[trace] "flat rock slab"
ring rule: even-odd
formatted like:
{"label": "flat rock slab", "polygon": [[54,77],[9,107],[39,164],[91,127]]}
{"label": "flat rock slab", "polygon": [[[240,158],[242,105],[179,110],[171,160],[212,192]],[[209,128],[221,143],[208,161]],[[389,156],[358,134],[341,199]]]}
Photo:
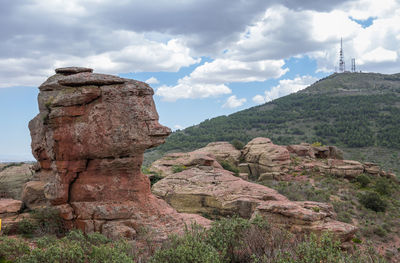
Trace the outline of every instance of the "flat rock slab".
{"label": "flat rock slab", "polygon": [[20,211],[23,203],[22,202],[22,201],[11,199],[0,199],[0,214],[12,213],[16,213]]}
{"label": "flat rock slab", "polygon": [[93,72],[93,69],[89,68],[81,67],[66,67],[64,68],[59,68],[55,70],[56,73],[61,74],[69,75],[70,74],[75,74],[85,72]]}
{"label": "flat rock slab", "polygon": [[95,73],[85,72],[81,72],[83,73],[79,73],[67,76],[62,79],[61,78],[58,82],[59,84],[65,86],[81,86],[94,85],[99,86],[108,85],[121,84],[125,83],[125,80],[116,76]]}

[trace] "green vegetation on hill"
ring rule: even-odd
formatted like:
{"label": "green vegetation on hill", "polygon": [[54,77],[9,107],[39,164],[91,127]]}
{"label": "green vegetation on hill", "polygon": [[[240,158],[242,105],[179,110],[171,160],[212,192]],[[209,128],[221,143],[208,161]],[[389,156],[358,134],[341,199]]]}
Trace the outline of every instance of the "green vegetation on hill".
{"label": "green vegetation on hill", "polygon": [[[268,103],[235,113],[228,116],[222,116],[207,120],[199,124],[174,133],[166,139],[166,143],[154,149],[150,155],[157,156],[156,152],[163,153],[173,151],[187,151],[199,148],[212,141],[228,141],[239,140],[245,143],[257,136],[270,137],[275,144],[291,144],[303,142],[311,143],[316,141],[345,148],[361,148],[370,147],[365,152],[366,157],[373,146],[388,151],[399,159],[400,144],[400,74],[388,75],[372,73],[344,73],[342,74],[334,74],[318,81],[303,91],[280,98]],[[384,167],[398,171],[400,165],[397,161],[397,164],[391,163]],[[375,161],[381,164],[385,161],[374,155],[369,161]]]}

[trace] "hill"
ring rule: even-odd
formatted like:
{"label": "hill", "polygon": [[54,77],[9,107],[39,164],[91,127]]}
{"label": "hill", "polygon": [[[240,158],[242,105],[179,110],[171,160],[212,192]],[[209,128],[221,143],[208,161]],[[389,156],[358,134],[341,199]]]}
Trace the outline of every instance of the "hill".
{"label": "hill", "polygon": [[293,144],[303,142],[329,144],[337,145],[345,151],[345,158],[377,162],[386,169],[392,170],[398,173],[400,168],[400,74],[389,75],[373,73],[344,73],[331,75],[318,81],[304,90],[275,100],[259,106],[254,107],[226,116],[222,116],[207,120],[197,125],[175,132],[167,138],[166,143],[146,153],[146,163],[159,157],[166,152],[187,151],[202,147],[213,141],[227,141],[238,140],[246,143],[253,138],[261,136],[271,138],[274,143],[281,144]]}

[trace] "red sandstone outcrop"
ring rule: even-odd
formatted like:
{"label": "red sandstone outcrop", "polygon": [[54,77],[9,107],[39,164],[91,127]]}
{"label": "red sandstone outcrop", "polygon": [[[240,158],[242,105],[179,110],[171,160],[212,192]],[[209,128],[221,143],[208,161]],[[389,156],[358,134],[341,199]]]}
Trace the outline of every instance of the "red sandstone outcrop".
{"label": "red sandstone outcrop", "polygon": [[[69,224],[87,231],[99,231],[111,237],[124,236],[133,238],[141,227],[150,228],[156,231],[157,237],[162,239],[172,232],[179,232],[183,228],[185,221],[196,220],[198,216],[180,215],[166,203],[151,194],[149,179],[140,172],[144,150],[162,144],[166,136],[170,135],[170,130],[158,123],[158,117],[152,97],[153,91],[146,83],[114,76],[92,73],[90,68],[58,68],[55,75],[51,77],[39,87],[40,91],[38,98],[40,113],[29,123],[32,139],[32,153],[42,167],[36,176],[41,183],[33,183],[38,188],[42,184],[44,195],[50,204],[58,208],[62,216]],[[29,193],[33,185],[27,185],[24,199],[30,206]],[[202,222],[208,221],[200,218]]]}
{"label": "red sandstone outcrop", "polygon": [[332,206],[328,204],[315,202],[296,202],[290,201],[284,196],[274,190],[264,186],[246,181],[232,175],[232,173],[222,169],[211,167],[208,168],[207,167],[194,167],[168,176],[156,183],[152,188],[153,193],[164,199],[179,212],[205,214],[211,217],[217,218],[217,217],[237,214],[245,218],[251,218],[258,214],[265,218],[275,225],[285,227],[294,232],[315,232],[330,231],[343,240],[349,240],[355,233],[356,227],[342,222],[336,221]]}
{"label": "red sandstone outcrop", "polygon": [[198,149],[194,151],[195,153],[199,152],[203,153],[212,154],[218,162],[219,162],[223,161],[228,162],[234,165],[238,165],[240,157],[241,157],[241,151],[237,149],[231,144],[228,142],[214,142],[207,144],[205,147]]}
{"label": "red sandstone outcrop", "polygon": [[252,140],[243,148],[242,153],[243,158],[246,163],[240,165],[241,172],[247,172],[251,178],[255,179],[260,177],[261,175],[265,174],[284,173],[288,171],[287,166],[291,163],[289,151],[287,150],[285,146],[281,146],[273,144],[271,140],[267,138],[263,138],[259,137]]}

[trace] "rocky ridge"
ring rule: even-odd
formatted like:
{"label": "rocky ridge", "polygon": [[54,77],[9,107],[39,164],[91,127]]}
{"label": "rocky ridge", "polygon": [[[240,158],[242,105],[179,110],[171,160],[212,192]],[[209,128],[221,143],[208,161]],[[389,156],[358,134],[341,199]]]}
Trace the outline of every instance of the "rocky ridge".
{"label": "rocky ridge", "polygon": [[[303,180],[306,174],[314,173],[334,175],[340,177],[353,178],[363,173],[394,178],[394,175],[381,171],[377,165],[370,163],[363,163],[347,160],[342,160],[342,152],[334,146],[314,146],[307,144],[285,146],[275,145],[267,138],[256,138],[251,141],[241,150],[233,149],[226,147],[227,142],[216,142],[193,152],[169,154],[153,163],[149,170],[159,173],[164,178],[156,183],[152,188],[153,193],[164,199],[179,212],[196,213],[212,218],[217,218],[223,216],[239,215],[245,218],[251,218],[260,214],[270,222],[290,229],[295,232],[311,232],[332,231],[343,240],[349,240],[356,231],[356,227],[336,220],[336,214],[330,204],[309,201],[299,202],[290,201],[284,196],[265,186],[241,179],[248,178],[260,181],[267,180]],[[220,149],[218,153],[219,161],[229,161],[237,164],[240,171],[240,178],[228,171],[220,168],[217,160],[214,156],[216,149]],[[174,167],[183,167],[182,171],[174,171]],[[232,161],[231,157],[236,155],[236,159]],[[224,153],[224,149],[229,149]]]}

